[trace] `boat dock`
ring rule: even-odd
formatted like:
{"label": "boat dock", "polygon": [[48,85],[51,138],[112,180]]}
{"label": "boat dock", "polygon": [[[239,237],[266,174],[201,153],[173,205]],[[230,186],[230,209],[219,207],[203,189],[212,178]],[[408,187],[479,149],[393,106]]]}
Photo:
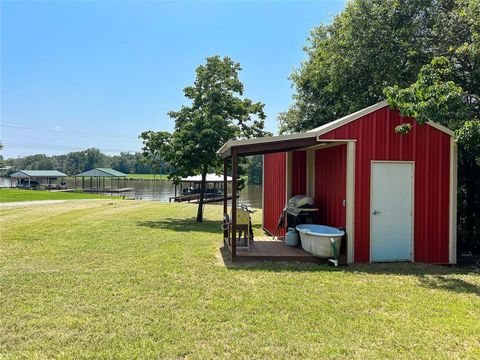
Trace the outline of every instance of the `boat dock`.
{"label": "boat dock", "polygon": [[[169,197],[169,202],[182,202],[197,203],[199,202],[200,194],[187,194],[185,195],[181,195],[177,196]],[[204,203],[208,203],[217,202],[223,201],[223,195],[215,196],[210,195],[212,194],[205,194],[204,197]],[[232,195],[228,196],[228,200],[232,199]],[[238,197],[240,195],[237,195],[237,199]]]}
{"label": "boat dock", "polygon": [[134,191],[134,188],[85,188],[87,189],[83,189],[83,192],[88,193],[125,193]]}

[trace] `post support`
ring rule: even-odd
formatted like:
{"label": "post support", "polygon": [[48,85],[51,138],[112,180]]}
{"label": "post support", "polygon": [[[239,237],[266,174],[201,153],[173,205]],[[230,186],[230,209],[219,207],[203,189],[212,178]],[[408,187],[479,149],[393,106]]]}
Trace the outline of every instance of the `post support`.
{"label": "post support", "polygon": [[231,224],[232,222],[232,227],[231,231],[232,241],[231,251],[232,257],[232,261],[234,261],[236,257],[236,236],[237,214],[237,175],[238,159],[237,154],[235,149],[232,149],[232,205],[232,209],[231,213],[232,217]]}
{"label": "post support", "polygon": [[[223,214],[226,215],[228,211],[228,184],[227,175],[228,167],[227,158],[224,158],[223,163]],[[224,231],[224,242],[228,237],[228,226]]]}

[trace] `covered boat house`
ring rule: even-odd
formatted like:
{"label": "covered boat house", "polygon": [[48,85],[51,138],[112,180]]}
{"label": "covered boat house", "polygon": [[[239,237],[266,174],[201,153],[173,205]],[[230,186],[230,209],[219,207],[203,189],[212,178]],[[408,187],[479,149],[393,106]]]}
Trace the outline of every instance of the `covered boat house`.
{"label": "covered boat house", "polygon": [[[169,202],[197,202],[201,191],[201,185],[202,179],[201,175],[195,175],[181,178],[179,184],[174,186],[174,196],[169,198]],[[222,201],[224,190],[224,180],[223,176],[212,174],[207,174],[206,179],[206,185],[204,202],[215,202]],[[227,186],[231,184],[232,180],[231,176],[227,176]],[[179,186],[180,191],[177,190]]]}
{"label": "covered boat house", "polygon": [[14,187],[14,181],[17,188],[30,189],[64,189],[67,187],[66,182],[67,175],[62,172],[55,170],[20,170],[10,175],[11,181],[11,187]]}
{"label": "covered boat house", "polygon": [[[116,192],[114,193],[133,191],[133,188],[127,188],[127,175],[111,168],[96,168],[78,174],[74,176],[75,184],[75,189],[77,186],[77,179],[81,178],[81,186],[84,191],[89,192],[104,192],[109,193]],[[85,179],[88,179],[88,184],[86,188]]]}
{"label": "covered boat house", "polygon": [[[318,209],[314,216],[314,223],[342,229],[346,232],[342,242],[342,250],[345,263],[405,261],[441,264],[456,264],[457,150],[452,131],[434,122],[420,125],[411,118],[401,117],[399,112],[388,107],[384,101],[304,133],[261,138],[230,141],[222,146],[219,152],[224,159],[224,172],[225,180],[228,162],[232,163],[232,191],[237,191],[236,176],[239,156],[263,154],[263,212],[262,227],[269,235],[274,233],[286,202],[295,195],[306,195],[314,199],[314,207]],[[225,240],[233,260],[250,259],[262,254],[237,250],[237,241],[234,237],[230,244]],[[238,203],[234,197],[231,209],[231,228],[235,235]],[[412,127],[410,133],[402,135],[395,132],[395,127],[403,123],[410,123]],[[283,247],[276,246],[269,249],[271,259],[280,258]],[[228,213],[226,193],[223,204],[224,213]],[[280,234],[284,234],[286,225],[280,228]]]}

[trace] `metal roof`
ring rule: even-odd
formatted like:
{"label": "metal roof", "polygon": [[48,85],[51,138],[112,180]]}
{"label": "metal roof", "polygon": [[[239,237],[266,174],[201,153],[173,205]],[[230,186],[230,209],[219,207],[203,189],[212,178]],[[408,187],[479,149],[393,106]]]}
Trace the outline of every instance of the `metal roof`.
{"label": "metal roof", "polygon": [[[206,182],[223,182],[223,175],[221,176],[214,174],[207,174],[206,178]],[[182,182],[201,182],[201,178],[200,174],[195,176],[191,176],[184,178],[181,179]],[[232,177],[228,176],[227,177],[227,181],[230,182],[232,181]]]}
{"label": "metal roof", "polygon": [[[266,143],[307,138],[314,136],[318,138],[322,135],[335,129],[358,119],[366,115],[389,105],[386,100],[378,103],[323,125],[303,133],[299,133],[269,137],[267,137],[248,139],[234,140],[226,142],[216,153],[222,154],[226,153],[231,147],[246,145],[264,144]],[[437,123],[428,120],[427,124],[451,136],[455,135],[453,131]]]}
{"label": "metal roof", "polygon": [[127,175],[123,173],[110,168],[95,168],[75,175],[75,177],[126,177]]}
{"label": "metal roof", "polygon": [[14,178],[19,178],[38,177],[50,178],[63,177],[67,177],[68,175],[56,170],[20,170],[10,175],[10,176]]}

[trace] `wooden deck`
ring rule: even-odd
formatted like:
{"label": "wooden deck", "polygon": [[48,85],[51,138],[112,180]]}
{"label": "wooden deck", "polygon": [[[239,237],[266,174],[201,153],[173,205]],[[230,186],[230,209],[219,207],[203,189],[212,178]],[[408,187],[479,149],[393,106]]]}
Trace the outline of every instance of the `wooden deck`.
{"label": "wooden deck", "polygon": [[[292,261],[307,262],[320,263],[322,260],[306,252],[300,248],[292,248],[285,245],[283,241],[277,240],[272,240],[271,238],[263,237],[256,237],[254,241],[250,243],[250,249],[237,249],[237,256],[235,261],[256,261],[260,260],[277,261]],[[224,244],[227,244],[226,240]]]}

